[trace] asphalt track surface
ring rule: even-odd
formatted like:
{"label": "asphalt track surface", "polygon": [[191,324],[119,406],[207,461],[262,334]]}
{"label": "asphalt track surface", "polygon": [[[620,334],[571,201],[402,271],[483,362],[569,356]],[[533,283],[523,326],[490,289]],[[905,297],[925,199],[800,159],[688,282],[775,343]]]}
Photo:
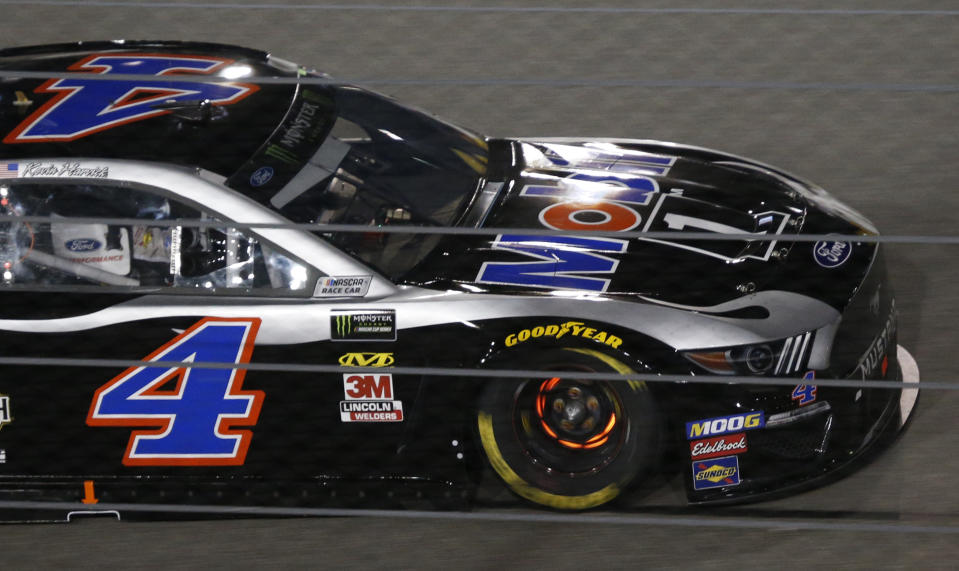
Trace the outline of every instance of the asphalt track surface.
{"label": "asphalt track surface", "polygon": [[[630,137],[670,140],[726,150],[774,164],[812,179],[870,217],[886,235],[956,236],[959,207],[959,65],[959,6],[950,1],[706,1],[435,0],[428,5],[396,1],[330,5],[301,2],[0,2],[0,45],[13,46],[87,39],[190,39],[250,45],[364,84],[459,123],[496,136]],[[623,522],[568,518],[534,510],[479,512],[470,516],[264,519],[199,522],[121,523],[99,520],[63,525],[0,527],[0,563],[4,568],[136,566],[147,568],[297,567],[458,568],[526,567],[549,568],[691,567],[709,569],[785,567],[949,568],[959,554],[959,449],[959,391],[925,391],[911,425],[895,445],[866,468],[835,484],[790,498],[738,509],[640,512]],[[915,354],[924,380],[959,383],[954,351],[959,344],[959,245],[892,244],[887,251],[901,315],[900,342]]]}

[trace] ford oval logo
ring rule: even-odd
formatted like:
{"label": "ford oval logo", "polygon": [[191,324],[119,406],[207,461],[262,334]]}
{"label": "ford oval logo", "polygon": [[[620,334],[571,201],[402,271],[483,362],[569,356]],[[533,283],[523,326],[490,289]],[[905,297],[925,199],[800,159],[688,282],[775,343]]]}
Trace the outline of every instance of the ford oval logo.
{"label": "ford oval logo", "polygon": [[852,248],[851,244],[847,242],[831,241],[820,241],[815,244],[814,249],[814,257],[818,265],[827,268],[834,268],[839,266],[846,262],[850,255]]}
{"label": "ford oval logo", "polygon": [[89,238],[78,238],[76,239],[72,239],[65,242],[65,247],[72,252],[88,252],[97,250],[101,248],[101,243],[95,239]]}
{"label": "ford oval logo", "polygon": [[251,186],[256,187],[262,186],[271,180],[274,174],[274,168],[267,166],[262,166],[252,173],[250,177],[250,182]]}

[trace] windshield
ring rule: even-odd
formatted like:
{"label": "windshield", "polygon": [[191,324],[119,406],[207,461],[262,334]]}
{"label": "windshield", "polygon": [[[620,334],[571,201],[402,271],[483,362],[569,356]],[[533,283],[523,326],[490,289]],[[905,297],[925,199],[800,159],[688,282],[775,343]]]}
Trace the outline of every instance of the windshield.
{"label": "windshield", "polygon": [[[230,186],[277,210],[295,222],[350,224],[378,227],[400,224],[446,226],[456,222],[483,181],[488,162],[486,142],[479,136],[399,104],[382,96],[354,87],[302,86],[281,126],[251,161],[227,182]],[[435,235],[387,234],[373,230],[366,232],[334,233],[323,236],[392,279],[398,279],[424,258],[439,240]]]}

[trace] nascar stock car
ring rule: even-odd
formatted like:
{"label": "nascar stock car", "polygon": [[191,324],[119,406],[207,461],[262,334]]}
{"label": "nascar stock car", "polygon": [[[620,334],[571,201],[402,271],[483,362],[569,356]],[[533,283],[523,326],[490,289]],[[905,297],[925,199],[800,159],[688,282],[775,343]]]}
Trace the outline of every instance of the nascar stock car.
{"label": "nascar stock car", "polygon": [[[607,505],[631,485],[665,474],[682,481],[688,503],[734,503],[805,488],[843,471],[902,427],[918,393],[896,381],[919,381],[915,361],[897,342],[895,305],[878,244],[854,238],[877,233],[870,222],[816,186],[769,166],[714,150],[645,140],[498,139],[484,137],[370,92],[254,50],[216,44],[115,41],[14,48],[0,51],[0,348],[0,498],[8,518],[17,501],[49,501],[63,513],[142,503],[221,505],[407,505],[416,498],[468,499],[489,480],[538,505],[573,510]],[[817,386],[815,378],[887,380],[893,388]],[[780,378],[771,384],[695,382],[724,376]],[[480,378],[431,374],[423,368],[494,371]],[[430,228],[492,229],[496,232],[430,233]],[[800,234],[839,235],[836,240],[794,241]],[[124,366],[90,366],[89,359],[121,360]]]}

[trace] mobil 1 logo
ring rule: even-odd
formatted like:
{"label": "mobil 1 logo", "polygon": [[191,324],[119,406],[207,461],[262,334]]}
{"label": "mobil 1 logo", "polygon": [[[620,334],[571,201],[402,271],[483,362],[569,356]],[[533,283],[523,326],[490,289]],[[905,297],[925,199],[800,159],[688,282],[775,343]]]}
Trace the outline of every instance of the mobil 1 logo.
{"label": "mobil 1 logo", "polygon": [[396,341],[396,320],[395,309],[383,309],[381,310],[332,310],[330,317],[331,339],[335,341]]}

